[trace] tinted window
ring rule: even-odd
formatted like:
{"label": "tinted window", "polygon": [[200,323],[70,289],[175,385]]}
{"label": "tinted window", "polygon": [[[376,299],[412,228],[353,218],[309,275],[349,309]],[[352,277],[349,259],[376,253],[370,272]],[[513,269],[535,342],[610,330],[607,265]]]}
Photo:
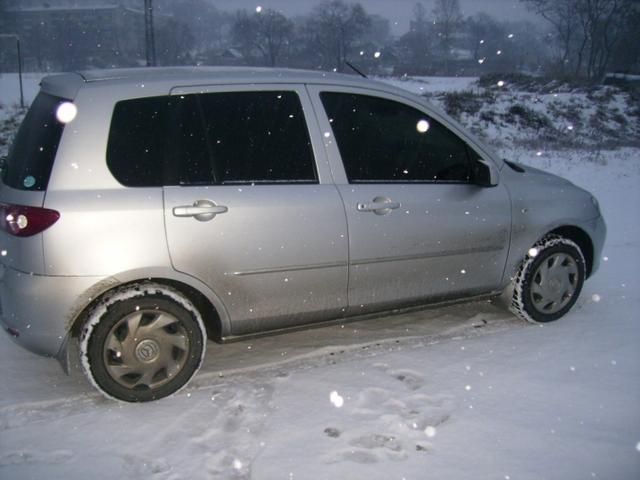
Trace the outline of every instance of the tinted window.
{"label": "tinted window", "polygon": [[349,181],[356,182],[469,182],[470,170],[466,144],[446,128],[420,111],[401,103],[376,97],[352,94],[325,92],[320,96],[331,123]]}
{"label": "tinted window", "polygon": [[2,179],[5,184],[16,189],[41,191],[46,189],[64,125],[56,119],[56,113],[58,106],[66,100],[40,92],[36,97],[19,129],[2,170]]}
{"label": "tinted window", "polygon": [[307,128],[299,99],[294,92],[232,92],[149,98],[119,102],[114,111],[107,155],[108,165],[115,177],[123,184],[131,186],[184,185],[258,183],[308,183],[317,181],[314,160]]}
{"label": "tinted window", "polygon": [[111,171],[119,182],[127,186],[162,186],[162,180],[166,137],[171,105],[169,97],[152,97],[118,102],[115,107],[111,124],[107,152],[107,164]]}
{"label": "tinted window", "polygon": [[297,95],[291,92],[237,92],[201,95],[200,99],[206,134],[213,157],[214,173],[216,179],[219,183],[276,182],[311,182],[316,180],[313,157],[308,133],[301,106]]}

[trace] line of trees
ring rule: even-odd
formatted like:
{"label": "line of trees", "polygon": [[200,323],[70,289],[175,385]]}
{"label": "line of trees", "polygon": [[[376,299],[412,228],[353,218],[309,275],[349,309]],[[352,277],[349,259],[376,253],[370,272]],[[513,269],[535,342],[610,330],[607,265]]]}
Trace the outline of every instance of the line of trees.
{"label": "line of trees", "polygon": [[193,52],[210,52],[204,56],[205,62],[229,61],[233,55],[220,59],[214,54],[228,49],[239,52],[238,63],[272,66],[287,66],[345,70],[345,62],[350,60],[365,70],[417,74],[475,74],[485,72],[518,72],[541,73],[598,80],[609,70],[640,73],[640,39],[637,28],[640,23],[640,0],[520,0],[542,19],[538,23],[500,21],[483,12],[464,18],[458,0],[436,0],[431,10],[418,0],[413,8],[409,31],[398,37],[392,37],[388,20],[368,13],[360,3],[349,3],[343,0],[326,0],[316,5],[307,15],[290,18],[279,12],[260,8],[256,11],[239,11],[234,14],[219,11],[205,0],[157,0],[163,10],[175,16],[180,12],[201,12],[189,18],[182,18],[187,23],[205,22],[215,27],[205,33],[197,27],[190,47]]}
{"label": "line of trees", "polygon": [[[155,0],[155,33],[158,64],[198,64],[211,65],[222,64],[296,67],[345,71],[348,60],[365,72],[405,74],[470,74],[515,72],[542,73],[599,80],[608,71],[640,72],[640,43],[637,28],[640,23],[640,0],[519,0],[541,17],[537,23],[500,21],[485,13],[464,17],[458,0],[435,0],[432,10],[419,1],[413,7],[409,30],[401,36],[392,35],[388,19],[368,13],[361,4],[340,0],[325,0],[313,7],[307,15],[291,17],[268,8],[230,12],[220,10],[209,0]],[[91,38],[85,24],[77,33],[73,29],[73,22],[68,22],[64,45],[52,50],[51,68],[81,68],[101,66],[98,61],[108,42],[104,41],[100,52],[84,39]],[[145,53],[119,47],[109,59],[109,65],[122,66],[141,64]],[[119,4],[138,10],[143,0],[119,0]],[[10,0],[0,0],[0,9],[17,6]],[[36,55],[28,49],[40,48],[25,41],[25,55]],[[2,25],[0,10],[0,31],[11,29],[12,25]],[[4,47],[0,44],[0,58]]]}
{"label": "line of trees", "polygon": [[[526,22],[501,22],[484,13],[464,19],[458,0],[437,0],[430,11],[419,1],[413,8],[409,31],[399,37],[391,35],[389,21],[377,15],[369,14],[360,3],[349,3],[343,0],[327,0],[318,4],[306,15],[290,18],[269,8],[229,13],[218,10],[205,0],[156,0],[159,10],[177,19],[186,12],[200,12],[196,15],[180,18],[194,34],[183,59],[186,63],[199,62],[206,64],[231,63],[270,66],[285,66],[345,70],[346,61],[350,61],[366,72],[405,74],[471,74],[516,71],[539,72],[550,60],[550,51],[545,46],[544,30]],[[208,35],[202,35],[201,23],[213,26]],[[158,25],[158,37],[161,41],[167,37],[162,26]]]}

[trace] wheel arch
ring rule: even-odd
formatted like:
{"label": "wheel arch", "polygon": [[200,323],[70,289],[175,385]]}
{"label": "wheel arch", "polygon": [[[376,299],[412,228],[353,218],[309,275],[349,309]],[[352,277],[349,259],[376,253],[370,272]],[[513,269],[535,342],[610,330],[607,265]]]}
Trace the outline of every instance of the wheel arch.
{"label": "wheel arch", "polygon": [[571,226],[561,226],[551,231],[547,234],[557,235],[570,240],[577,244],[580,249],[581,250],[585,260],[585,277],[589,278],[592,272],[594,259],[594,248],[593,243],[588,233],[579,227]]}
{"label": "wheel arch", "polygon": [[146,275],[139,272],[128,272],[111,277],[106,281],[99,284],[84,295],[81,301],[81,307],[77,309],[79,313],[73,317],[70,329],[71,336],[75,338],[79,337],[90,311],[113,292],[124,287],[142,283],[154,283],[168,286],[178,291],[190,300],[199,311],[205,326],[208,339],[219,341],[230,329],[228,316],[225,308],[215,293],[191,277],[182,278],[173,272],[169,275],[157,271],[152,275],[145,271]]}

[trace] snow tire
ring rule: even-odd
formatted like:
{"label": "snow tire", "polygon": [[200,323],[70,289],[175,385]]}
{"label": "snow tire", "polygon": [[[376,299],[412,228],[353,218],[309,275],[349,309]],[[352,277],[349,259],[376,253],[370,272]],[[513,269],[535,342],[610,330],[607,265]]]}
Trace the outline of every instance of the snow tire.
{"label": "snow tire", "polygon": [[90,312],[81,333],[80,342],[80,359],[85,374],[94,386],[106,397],[127,402],[143,402],[155,400],[174,394],[186,385],[198,370],[204,357],[206,345],[206,332],[201,316],[195,307],[182,293],[168,286],[147,282],[126,286],[107,294]]}
{"label": "snow tire", "polygon": [[541,239],[527,254],[516,275],[512,280],[512,295],[510,309],[515,315],[531,323],[547,323],[558,319],[567,313],[575,303],[581,291],[585,278],[585,261],[584,256],[579,246],[571,240],[557,235],[550,234]]}

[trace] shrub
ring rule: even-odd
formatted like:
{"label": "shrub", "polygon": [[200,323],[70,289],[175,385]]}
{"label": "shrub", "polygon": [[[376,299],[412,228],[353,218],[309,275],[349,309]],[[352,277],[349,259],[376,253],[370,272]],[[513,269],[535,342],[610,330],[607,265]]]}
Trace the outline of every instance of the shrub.
{"label": "shrub", "polygon": [[519,104],[515,104],[510,107],[505,115],[505,119],[509,122],[516,122],[520,125],[526,128],[531,128],[537,130],[552,128],[552,123],[547,116],[523,105]]}
{"label": "shrub", "polygon": [[444,94],[443,99],[444,108],[447,113],[455,118],[460,119],[462,112],[472,116],[479,112],[485,100],[482,95],[477,95],[470,91],[463,91],[461,92],[448,92]]}

